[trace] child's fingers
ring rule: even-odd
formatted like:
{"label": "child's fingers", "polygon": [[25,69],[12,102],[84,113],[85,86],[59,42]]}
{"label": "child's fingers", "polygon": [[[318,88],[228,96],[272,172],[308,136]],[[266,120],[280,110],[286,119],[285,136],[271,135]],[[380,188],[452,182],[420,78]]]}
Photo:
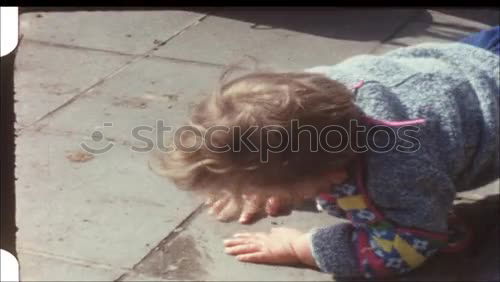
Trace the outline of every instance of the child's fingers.
{"label": "child's fingers", "polygon": [[247,193],[249,192],[242,194],[243,206],[241,215],[238,222],[243,223],[247,223],[251,222],[253,218],[261,212],[261,209],[264,202],[264,198],[261,194],[257,193]]}
{"label": "child's fingers", "polygon": [[233,237],[238,238],[263,238],[268,236],[267,234],[263,232],[250,233],[244,232],[246,233],[237,233],[233,235]]}
{"label": "child's fingers", "polygon": [[204,203],[206,206],[210,206],[214,204],[217,199],[215,195],[211,194],[212,195],[208,195]]}
{"label": "child's fingers", "polygon": [[235,257],[240,261],[245,262],[260,263],[264,263],[268,262],[266,254],[262,252],[253,252],[255,253],[251,253],[238,255]]}
{"label": "child's fingers", "polygon": [[238,238],[247,238],[252,237],[255,235],[252,233],[245,232],[243,233],[235,233],[233,236],[233,237]]}
{"label": "child's fingers", "polygon": [[258,210],[246,210],[244,208],[238,220],[241,224],[246,224],[251,223],[254,218],[256,217],[259,212]]}
{"label": "child's fingers", "polygon": [[259,245],[253,244],[247,244],[243,245],[239,245],[231,247],[226,247],[225,250],[226,253],[232,255],[239,255],[253,253],[257,252],[261,250],[261,248]]}
{"label": "child's fingers", "polygon": [[233,198],[231,198],[217,215],[217,219],[220,221],[226,221],[231,220],[238,216],[240,213],[240,206],[238,202]]}
{"label": "child's fingers", "polygon": [[220,212],[226,205],[229,202],[230,198],[229,196],[224,196],[224,197],[216,201],[213,204],[209,211],[209,214],[213,214],[218,215]]}
{"label": "child's fingers", "polygon": [[223,241],[225,247],[230,247],[238,245],[249,244],[251,244],[253,241],[247,238],[243,239],[244,238],[237,238],[233,239],[227,239]]}

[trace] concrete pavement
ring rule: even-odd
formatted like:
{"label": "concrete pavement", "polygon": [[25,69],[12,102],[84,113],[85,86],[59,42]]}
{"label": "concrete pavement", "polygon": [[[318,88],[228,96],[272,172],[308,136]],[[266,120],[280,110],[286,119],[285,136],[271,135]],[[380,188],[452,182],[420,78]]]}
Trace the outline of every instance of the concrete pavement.
{"label": "concrete pavement", "polygon": [[[22,15],[20,31],[23,37],[16,60],[15,74],[17,127],[16,155],[18,243],[22,280],[71,280],[230,280],[331,281],[330,275],[306,269],[243,264],[223,254],[222,239],[240,229],[264,231],[275,226],[285,225],[305,229],[339,221],[334,218],[305,211],[295,211],[290,217],[268,218],[250,226],[219,223],[205,214],[200,200],[179,190],[147,168],[148,154],[130,149],[145,146],[130,133],[137,126],[154,126],[156,120],[164,120],[166,125],[177,126],[187,117],[187,111],[201,94],[213,89],[224,66],[239,61],[246,55],[255,56],[264,67],[296,70],[317,65],[333,64],[356,54],[381,53],[394,48],[430,41],[453,41],[469,33],[498,23],[499,10],[462,10],[307,8],[300,9],[281,8],[212,9],[68,12],[31,12]],[[439,259],[428,262],[432,266],[402,279],[449,280],[500,277],[484,260],[485,254],[481,253],[463,264],[470,265],[469,276],[460,272],[436,270]],[[89,156],[81,153],[81,143],[97,149],[112,145],[108,152]],[[498,194],[498,182],[473,194]],[[498,256],[486,254],[487,262],[498,260]],[[499,243],[491,238],[490,250]]]}

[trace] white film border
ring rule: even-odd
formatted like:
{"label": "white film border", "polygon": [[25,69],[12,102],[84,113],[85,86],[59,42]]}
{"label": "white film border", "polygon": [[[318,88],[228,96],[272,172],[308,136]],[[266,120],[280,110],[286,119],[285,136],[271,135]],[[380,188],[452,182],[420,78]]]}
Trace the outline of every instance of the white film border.
{"label": "white film border", "polygon": [[6,251],[2,249],[0,249],[0,281],[5,282],[18,282],[19,280],[19,264],[17,260],[13,255]]}
{"label": "white film border", "polygon": [[19,37],[18,11],[18,7],[0,7],[1,14],[0,15],[1,37],[0,40],[1,44],[0,55],[3,56],[7,55],[13,51],[16,47],[18,43]]}
{"label": "white film border", "polygon": [[[7,55],[15,49],[18,43],[19,28],[18,21],[18,7],[0,7],[0,53],[1,57]],[[8,252],[0,248],[0,281],[19,281],[19,264],[16,258]]]}

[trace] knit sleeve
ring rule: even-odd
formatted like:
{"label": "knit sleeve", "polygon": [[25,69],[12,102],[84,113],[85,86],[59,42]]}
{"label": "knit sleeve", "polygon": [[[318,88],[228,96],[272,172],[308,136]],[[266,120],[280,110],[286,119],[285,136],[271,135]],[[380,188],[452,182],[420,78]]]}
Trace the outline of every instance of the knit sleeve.
{"label": "knit sleeve", "polygon": [[362,226],[354,226],[348,223],[341,224],[314,230],[311,237],[312,254],[319,268],[325,272],[333,273],[335,277],[346,277],[384,278],[408,272],[419,266],[446,244],[446,236],[439,234],[396,227],[386,222],[378,225]]}

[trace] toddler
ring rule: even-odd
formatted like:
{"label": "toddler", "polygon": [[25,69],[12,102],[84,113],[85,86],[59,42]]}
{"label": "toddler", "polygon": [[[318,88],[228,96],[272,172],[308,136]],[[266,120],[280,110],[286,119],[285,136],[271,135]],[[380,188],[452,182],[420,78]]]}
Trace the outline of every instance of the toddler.
{"label": "toddler", "polygon": [[226,252],[241,261],[274,264],[304,264],[341,277],[385,277],[405,273],[416,268],[438,251],[459,250],[467,240],[450,231],[461,228],[450,213],[456,193],[480,187],[499,178],[499,26],[454,43],[428,43],[394,50],[380,56],[359,55],[332,66],[320,66],[301,72],[280,73],[264,72],[252,73],[223,83],[219,90],[202,101],[192,112],[189,132],[177,135],[175,149],[161,157],[159,171],[175,182],[179,187],[196,191],[211,196],[212,211],[222,220],[241,214],[240,222],[247,222],[261,210],[274,215],[284,207],[298,205],[303,199],[315,198],[320,209],[334,216],[346,218],[351,222],[317,228],[305,233],[289,228],[277,228],[268,233],[239,233],[224,241]]}

